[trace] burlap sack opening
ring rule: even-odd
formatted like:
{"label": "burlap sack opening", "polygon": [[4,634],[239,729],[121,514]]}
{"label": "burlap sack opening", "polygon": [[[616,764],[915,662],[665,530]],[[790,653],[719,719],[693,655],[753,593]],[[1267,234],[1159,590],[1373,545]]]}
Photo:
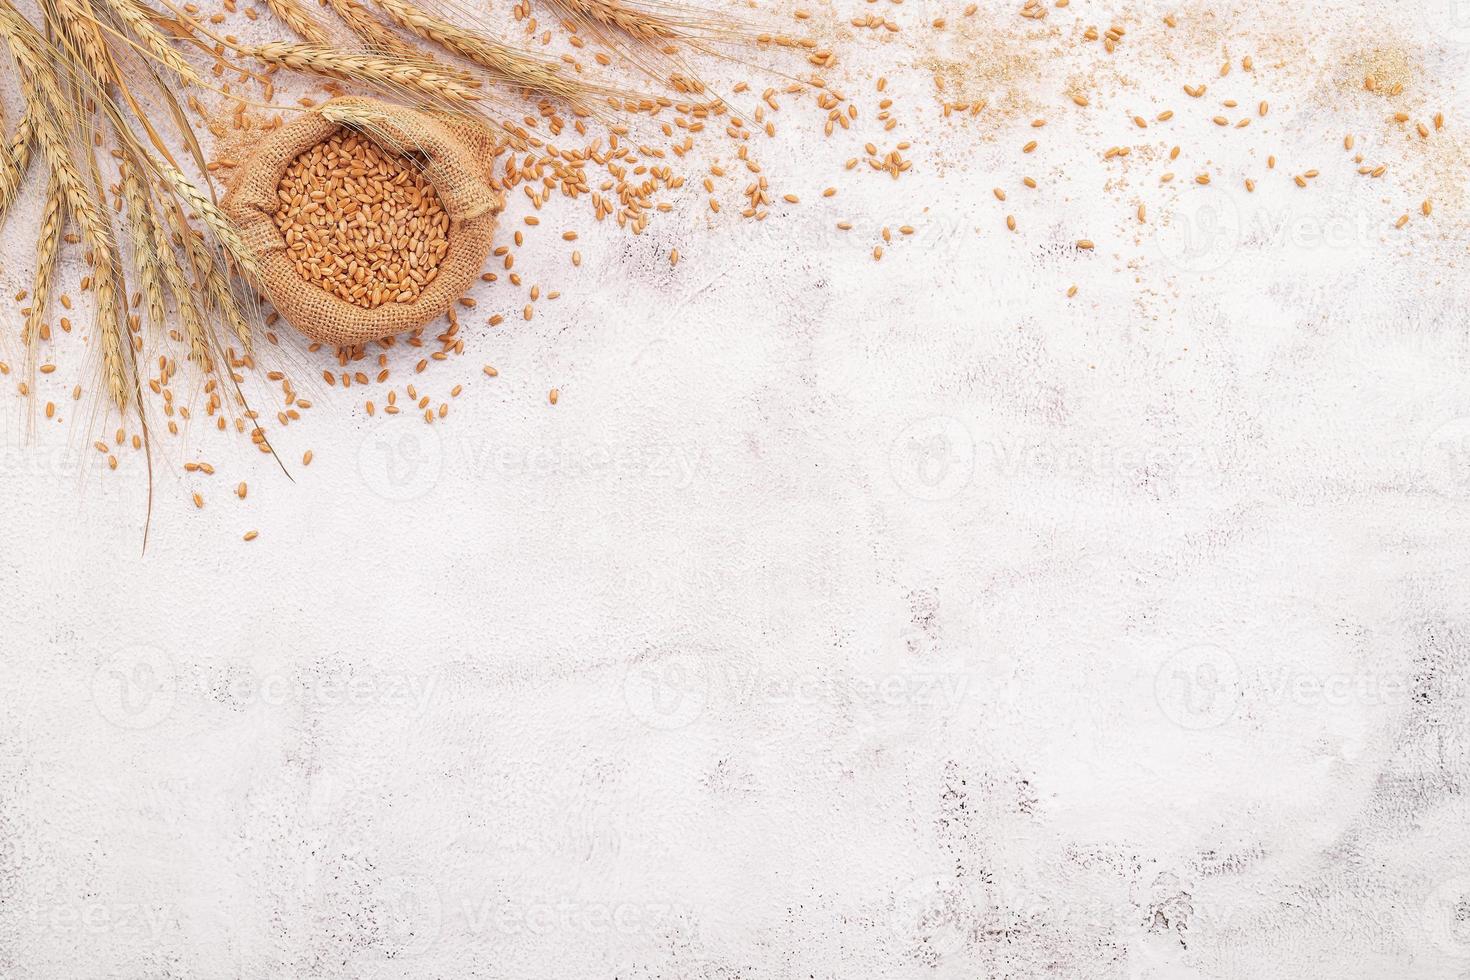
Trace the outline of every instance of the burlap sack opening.
{"label": "burlap sack opening", "polygon": [[[469,120],[362,98],[339,98],[301,116],[267,136],[239,166],[221,203],[259,263],[263,281],[257,284],[281,316],[311,339],[335,346],[356,345],[416,328],[443,314],[474,282],[490,250],[497,217],[503,207],[503,196],[492,186],[494,139],[487,130]],[[295,269],[273,216],[278,203],[277,189],[285,170],[298,155],[323,141],[341,126],[356,128],[386,148],[408,155],[421,165],[424,178],[433,184],[449,218],[448,251],[434,279],[412,303],[387,302],[371,310],[349,303],[304,280]]]}

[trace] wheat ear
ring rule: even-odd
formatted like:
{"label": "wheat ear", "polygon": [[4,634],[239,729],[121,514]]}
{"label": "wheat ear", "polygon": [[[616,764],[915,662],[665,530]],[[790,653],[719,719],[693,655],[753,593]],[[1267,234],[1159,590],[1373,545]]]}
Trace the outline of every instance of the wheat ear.
{"label": "wheat ear", "polygon": [[399,25],[417,36],[437,44],[454,54],[478,65],[504,81],[573,101],[588,93],[588,88],[564,76],[557,65],[530,56],[510,46],[494,41],[478,32],[464,28],[435,17],[405,0],[377,0],[378,5]]}
{"label": "wheat ear", "polygon": [[238,271],[253,284],[262,281],[258,264],[231,221],[208,196],[168,162],[153,160],[153,164],[176,194],[201,218],[226,252]]}
{"label": "wheat ear", "polygon": [[39,334],[39,328],[49,306],[53,270],[60,250],[64,225],[64,194],[56,178],[52,176],[48,180],[45,203],[43,208],[38,237],[36,266],[30,306],[23,328],[23,341],[28,349],[33,346]]}
{"label": "wheat ear", "polygon": [[139,175],[136,161],[130,158],[122,174],[123,199],[126,203],[135,263],[150,322],[156,328],[162,329],[165,324],[164,291],[147,186]]}
{"label": "wheat ear", "polygon": [[[242,346],[243,352],[248,355],[253,351],[253,334],[250,324],[241,312],[237,298],[231,290],[217,263],[207,261],[207,257],[201,262],[204,272],[205,284],[212,307],[221,314]],[[204,248],[203,243],[199,243],[199,248]]]}
{"label": "wheat ear", "polygon": [[250,325],[241,312],[236,298],[227,279],[222,272],[219,263],[215,262],[202,235],[194,231],[176,215],[176,227],[196,278],[204,293],[204,305],[217,311],[230,327],[232,333],[240,340],[247,355],[253,350],[253,339]]}
{"label": "wheat ear", "polygon": [[615,30],[645,43],[661,48],[687,35],[677,22],[644,10],[628,6],[618,0],[551,0],[555,5],[578,18]]}
{"label": "wheat ear", "polygon": [[[109,391],[120,411],[126,411],[129,402],[128,363],[132,363],[136,380],[136,357],[126,317],[126,283],[109,218],[102,225],[107,231],[106,240],[84,233],[83,238],[92,250],[95,305],[95,315],[101,335],[105,376]],[[91,183],[97,201],[105,203],[106,193],[95,153],[88,144],[84,151]],[[127,363],[123,358],[123,344],[127,344]],[[138,409],[142,410],[140,392]]]}
{"label": "wheat ear", "polygon": [[316,45],[274,42],[241,49],[246,53],[270,64],[275,64],[296,71],[321,75],[391,89],[404,89],[440,102],[464,106],[479,102],[480,96],[467,85],[441,72],[399,63],[384,57],[343,51]]}
{"label": "wheat ear", "polygon": [[95,308],[103,352],[104,372],[109,391],[120,410],[127,407],[126,368],[122,358],[123,324],[115,277],[117,273],[116,249],[111,227],[72,158],[60,120],[75,121],[69,105],[62,96],[55,75],[40,53],[47,43],[9,4],[0,8],[0,28],[21,71],[21,86],[40,149],[93,256]]}
{"label": "wheat ear", "polygon": [[299,37],[313,45],[328,46],[332,45],[332,40],[322,25],[317,21],[295,0],[266,0],[267,6],[279,18]]}
{"label": "wheat ear", "polygon": [[44,159],[60,183],[68,207],[82,229],[85,238],[98,240],[110,254],[114,248],[109,224],[89,193],[71,154],[60,120],[72,120],[72,114],[47,64],[31,45],[40,38],[29,25],[8,6],[0,9],[0,28],[21,71],[21,87],[36,139]]}
{"label": "wheat ear", "polygon": [[41,6],[56,35],[91,72],[93,82],[105,89],[115,78],[114,65],[90,5],[82,0],[43,0]]}
{"label": "wheat ear", "polygon": [[22,185],[30,163],[34,141],[34,129],[28,109],[22,116],[8,145],[0,149],[0,217],[6,213]]}
{"label": "wheat ear", "polygon": [[188,358],[207,371],[211,364],[208,339],[202,315],[194,300],[195,292],[190,287],[173,245],[160,222],[154,222],[151,230],[154,236],[154,243],[164,281],[175,300],[189,352]]}
{"label": "wheat ear", "polygon": [[204,83],[194,67],[171,45],[163,33],[157,29],[148,15],[132,0],[107,0],[109,7],[117,17],[129,30],[148,54],[178,77],[184,85],[194,84],[203,87]]}
{"label": "wheat ear", "polygon": [[371,15],[367,8],[355,0],[320,0],[330,7],[355,35],[365,43],[371,51],[404,60],[427,60],[425,54],[401,38]]}
{"label": "wheat ear", "polygon": [[120,410],[126,410],[128,403],[128,389],[126,381],[126,370],[122,352],[123,336],[122,322],[123,316],[116,279],[115,255],[102,253],[94,247],[95,266],[93,276],[97,320],[100,328],[105,375],[109,393]]}

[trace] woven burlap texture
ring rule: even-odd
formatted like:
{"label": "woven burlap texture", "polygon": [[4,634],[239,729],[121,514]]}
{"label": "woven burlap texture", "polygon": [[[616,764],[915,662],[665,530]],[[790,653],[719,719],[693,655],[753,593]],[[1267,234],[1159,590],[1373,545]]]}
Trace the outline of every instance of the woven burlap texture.
{"label": "woven burlap texture", "polygon": [[[417,328],[445,313],[477,277],[490,250],[497,217],[503,207],[503,197],[493,184],[494,139],[488,130],[471,120],[362,98],[335,98],[264,137],[235,171],[221,204],[260,264],[262,279],[257,285],[282,317],[311,339],[335,346],[357,345]],[[278,206],[277,189],[284,171],[297,156],[326,140],[341,126],[358,129],[383,146],[412,157],[433,186],[450,219],[448,251],[435,278],[412,303],[388,302],[371,310],[351,304],[304,280],[296,271],[273,216]]]}

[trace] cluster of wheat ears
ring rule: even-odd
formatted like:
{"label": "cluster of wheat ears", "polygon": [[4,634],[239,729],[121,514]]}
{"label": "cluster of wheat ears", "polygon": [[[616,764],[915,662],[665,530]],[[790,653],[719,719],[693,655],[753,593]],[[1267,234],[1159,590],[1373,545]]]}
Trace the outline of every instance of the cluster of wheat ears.
{"label": "cluster of wheat ears", "polygon": [[[563,100],[579,110],[592,100],[617,104],[616,90],[583,80],[565,65],[492,38],[492,29],[467,8],[444,6],[436,13],[403,0],[321,0],[321,11],[309,10],[296,0],[265,0],[270,11],[294,37],[250,45],[214,32],[192,5],[176,6],[169,0],[37,0],[37,9],[24,12],[8,0],[0,0],[0,32],[11,55],[24,105],[11,132],[0,135],[0,217],[10,209],[31,170],[47,171],[33,283],[21,333],[30,371],[35,370],[37,338],[56,292],[56,266],[65,241],[80,245],[87,268],[81,286],[90,293],[95,317],[92,332],[107,396],[117,411],[135,413],[147,434],[142,402],[152,336],[180,345],[201,374],[219,377],[243,406],[236,366],[249,362],[260,317],[256,261],[217,202],[202,149],[176,93],[181,89],[221,93],[221,65],[230,57],[228,72],[272,90],[267,76],[282,69],[351,83],[405,103],[473,114],[491,124],[510,100],[526,97]],[[626,0],[554,0],[558,12],[581,32],[631,56],[672,55],[683,42],[696,47],[730,29],[730,23],[672,6],[630,6]]]}

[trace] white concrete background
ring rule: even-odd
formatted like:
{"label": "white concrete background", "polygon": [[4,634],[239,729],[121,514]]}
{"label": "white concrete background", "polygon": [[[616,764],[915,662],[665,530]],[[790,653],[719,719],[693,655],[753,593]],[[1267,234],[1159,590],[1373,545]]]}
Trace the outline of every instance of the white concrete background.
{"label": "white concrete background", "polygon": [[[13,980],[293,978],[1452,978],[1470,976],[1470,661],[1470,401],[1464,191],[1470,25],[1445,3],[1177,9],[1189,29],[1163,36],[1159,8],[1074,6],[1037,27],[998,7],[988,32],[937,43],[918,27],[931,3],[882,9],[912,27],[900,36],[844,39],[838,80],[864,109],[863,131],[824,142],[810,102],[781,112],[782,138],[757,144],[775,190],[802,195],[759,227],[708,213],[697,194],[632,241],[556,201],[549,227],[581,227],[587,262],[574,275],[551,233],[527,245],[518,266],[565,296],[495,330],[468,329],[470,352],[427,375],[436,391],[468,384],[444,425],[370,418],[339,390],[320,391],[310,421],[281,435],[284,457],[317,456],[291,483],[240,443],[199,429],[161,461],[151,545],[139,555],[143,483],[136,459],[109,475],[90,451],[93,419],[82,415],[28,437],[10,378],[0,501],[0,976]],[[940,121],[924,61],[940,43],[1030,52],[981,119]],[[1447,114],[1432,151],[1383,120],[1394,105],[1344,83],[1353,51],[1396,45],[1416,64],[1405,111]],[[862,142],[914,141],[904,180],[840,168]],[[1228,95],[1273,109],[1244,132],[1214,128],[1210,100]],[[26,218],[7,228],[6,291],[29,279]],[[1114,57],[1067,39],[1116,17],[1131,29]],[[1339,143],[1347,130],[1392,171],[1379,182],[1357,176]],[[875,75],[888,73],[902,126],[886,135],[873,125]],[[1255,57],[1257,72],[1214,78],[1220,51]],[[1183,144],[1176,184],[1160,188],[1158,149]],[[919,229],[872,262],[880,225]],[[1135,132],[1127,118],[1169,107],[1174,125]],[[485,288],[482,309],[520,310],[521,294]],[[1051,118],[1034,158],[1018,153],[1039,114]],[[1437,217],[1391,228],[1431,192]],[[1087,112],[1060,97],[1078,79],[1095,96]],[[220,468],[212,482],[179,471],[196,456]],[[1129,162],[1101,162],[1103,147],[1140,146]],[[1312,166],[1323,173],[1307,192],[1286,178]],[[1185,80],[1212,85],[1200,104],[1179,93]],[[302,378],[322,366],[298,347]]]}

